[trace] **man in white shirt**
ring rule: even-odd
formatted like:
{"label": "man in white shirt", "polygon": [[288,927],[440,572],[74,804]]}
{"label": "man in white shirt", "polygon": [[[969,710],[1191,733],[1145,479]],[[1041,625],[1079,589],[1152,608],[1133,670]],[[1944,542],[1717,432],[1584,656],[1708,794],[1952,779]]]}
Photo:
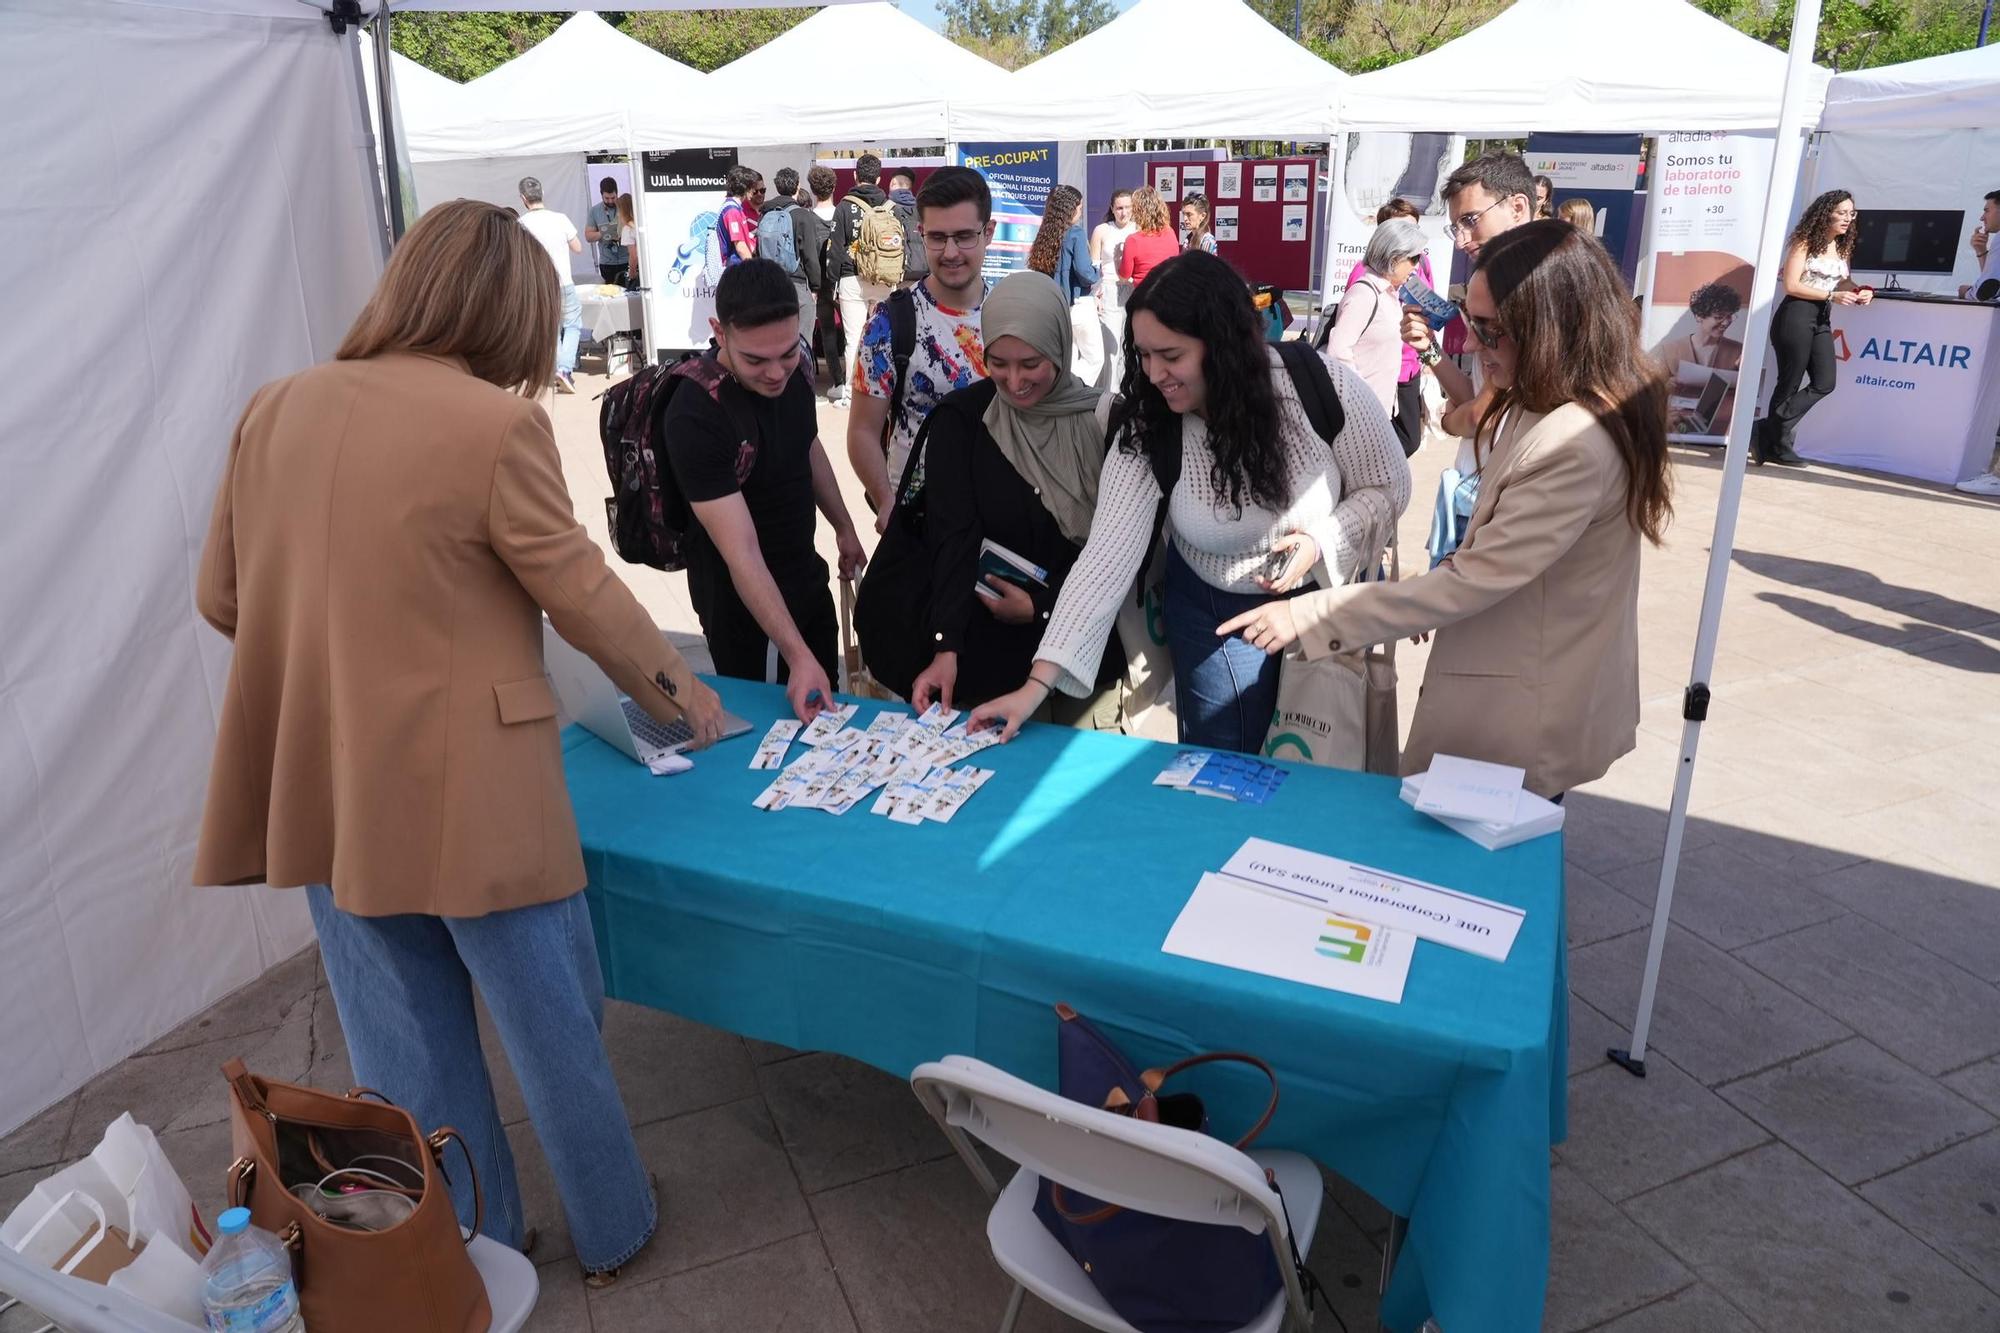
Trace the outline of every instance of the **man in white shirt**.
{"label": "man in white shirt", "polygon": [[[1970,248],[1980,262],[1980,273],[1976,282],[1959,288],[1959,296],[1990,302],[2000,298],[2000,250],[1991,246],[1991,238],[2000,228],[2000,189],[1986,194],[1980,224],[1970,237]],[[1989,470],[1957,484],[1956,490],[1975,495],[2000,497],[2000,476],[1989,466]]]}
{"label": "man in white shirt", "polygon": [[576,228],[566,215],[546,208],[543,201],[543,185],[533,176],[520,179],[518,190],[524,209],[519,223],[545,248],[556,271],[561,293],[561,322],[554,382],[559,393],[576,392],[573,377],[581,331],[581,305],[570,266],[569,255],[583,253],[583,245]]}

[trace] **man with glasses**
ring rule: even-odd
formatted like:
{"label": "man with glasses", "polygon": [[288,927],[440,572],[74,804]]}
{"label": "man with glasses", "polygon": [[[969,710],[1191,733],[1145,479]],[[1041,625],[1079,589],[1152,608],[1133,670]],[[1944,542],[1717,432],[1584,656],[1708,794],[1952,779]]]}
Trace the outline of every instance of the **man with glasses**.
{"label": "man with glasses", "polygon": [[[1482,244],[1535,218],[1537,182],[1520,155],[1494,152],[1462,165],[1448,177],[1442,192],[1450,223],[1447,231],[1457,247],[1476,263]],[[1447,409],[1440,424],[1448,434],[1470,437],[1490,402],[1492,390],[1479,388],[1465,372],[1441,356],[1423,312],[1406,306],[1402,329],[1404,340],[1417,350],[1420,362],[1436,377],[1447,399]]]}
{"label": "man with glasses", "polygon": [[936,403],[949,393],[986,377],[979,311],[987,286],[981,269],[993,231],[991,193],[984,178],[971,168],[945,167],[930,173],[916,197],[918,230],[930,273],[919,283],[886,299],[861,336],[854,376],[855,393],[848,433],[848,455],[877,513],[877,531],[884,529],[916,435]]}
{"label": "man with glasses", "polygon": [[584,238],[596,246],[597,265],[603,282],[624,286],[629,270],[629,255],[626,247],[619,243],[621,227],[617,204],[620,191],[617,180],[609,175],[600,179],[600,203],[589,208]]}

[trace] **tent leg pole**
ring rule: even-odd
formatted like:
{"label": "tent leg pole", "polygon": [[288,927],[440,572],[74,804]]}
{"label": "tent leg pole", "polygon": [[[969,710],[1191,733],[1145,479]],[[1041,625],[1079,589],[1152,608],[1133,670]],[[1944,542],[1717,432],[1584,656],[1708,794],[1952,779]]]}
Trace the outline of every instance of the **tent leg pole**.
{"label": "tent leg pole", "polygon": [[[1609,1057],[1633,1075],[1644,1077],[1648,1036],[1686,818],[1686,810],[1701,726],[1707,715],[1710,679],[1729,573],[1757,394],[1739,392],[1732,411],[1690,682],[1684,697],[1684,731],[1640,996],[1629,1048],[1608,1050]],[[1756,261],[1756,281],[1741,363],[1746,369],[1764,366],[1776,289],[1771,277],[1779,272],[1803,151],[1803,107],[1818,30],[1821,0],[1799,0],[1794,16],[1788,66]]]}
{"label": "tent leg pole", "polygon": [[378,110],[386,201],[392,236],[399,241],[406,232],[411,220],[405,216],[396,127],[390,37],[391,13],[387,3],[380,6],[372,24],[377,81]]}

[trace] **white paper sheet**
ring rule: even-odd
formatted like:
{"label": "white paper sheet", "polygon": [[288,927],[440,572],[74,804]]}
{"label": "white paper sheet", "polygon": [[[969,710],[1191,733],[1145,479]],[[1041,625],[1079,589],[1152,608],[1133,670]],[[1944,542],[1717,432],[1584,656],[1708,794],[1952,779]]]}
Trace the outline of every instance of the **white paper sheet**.
{"label": "white paper sheet", "polygon": [[1387,930],[1224,875],[1204,874],[1163,943],[1162,952],[1392,1003],[1401,1003],[1416,938],[1406,932]]}
{"label": "white paper sheet", "polygon": [[1505,961],[1526,913],[1522,909],[1321,854],[1252,838],[1223,867],[1224,873],[1277,889],[1335,914],[1353,916],[1498,961]]}
{"label": "white paper sheet", "polygon": [[1522,768],[1440,754],[1434,756],[1415,807],[1422,813],[1477,822],[1510,825],[1515,821],[1519,795],[1526,775]]}

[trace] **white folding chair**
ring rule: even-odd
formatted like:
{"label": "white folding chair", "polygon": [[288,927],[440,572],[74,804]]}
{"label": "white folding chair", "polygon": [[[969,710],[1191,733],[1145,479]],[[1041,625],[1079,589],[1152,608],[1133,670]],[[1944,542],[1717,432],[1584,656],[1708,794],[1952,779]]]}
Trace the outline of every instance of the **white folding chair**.
{"label": "white folding chair", "polygon": [[[986,1230],[995,1260],[1015,1283],[999,1329],[1011,1333],[1026,1290],[1078,1321],[1108,1333],[1138,1333],[1101,1297],[1093,1283],[1032,1212],[1041,1177],[1125,1208],[1181,1220],[1236,1226],[1270,1236],[1284,1286],[1262,1313],[1235,1333],[1278,1333],[1285,1329],[1310,1330],[1313,1321],[1292,1262],[1292,1244],[1302,1256],[1311,1246],[1324,1194],[1318,1167],[1304,1155],[1286,1151],[1242,1151],[1207,1135],[1119,1116],[1048,1092],[976,1059],[951,1056],[919,1066],[910,1076],[914,1090],[994,1203]],[[971,1141],[973,1137],[1021,1165],[1002,1191]],[[1267,1169],[1278,1182],[1275,1192],[1265,1178]]]}

